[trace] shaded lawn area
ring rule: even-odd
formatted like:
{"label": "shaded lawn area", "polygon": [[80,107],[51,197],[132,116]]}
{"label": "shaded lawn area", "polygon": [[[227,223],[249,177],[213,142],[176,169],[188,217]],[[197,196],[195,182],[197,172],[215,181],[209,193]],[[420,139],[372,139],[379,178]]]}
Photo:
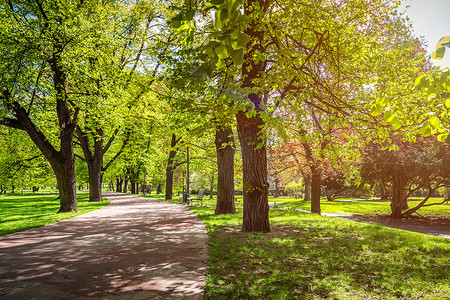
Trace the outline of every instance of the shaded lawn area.
{"label": "shaded lawn area", "polygon": [[57,213],[60,206],[57,194],[52,194],[52,191],[45,191],[34,193],[25,190],[24,197],[19,193],[9,193],[0,195],[0,236],[11,233],[25,230],[50,224],[95,210],[105,206],[110,203],[109,201],[97,202],[88,202],[89,198],[89,192],[81,191],[77,191],[78,213]]}
{"label": "shaded lawn area", "polygon": [[[383,213],[391,213],[390,205],[390,201],[372,200],[339,199],[334,201],[328,201],[323,197],[321,200],[321,211],[327,213],[360,214]],[[276,202],[278,206],[289,207],[306,210],[310,210],[310,202],[292,198],[282,197],[278,198],[269,198],[269,201]],[[450,215],[450,203],[420,208],[417,213],[423,215]],[[411,208],[419,204],[422,199],[420,198],[409,198],[408,203]],[[426,203],[438,203],[442,202],[443,198],[432,198]]]}
{"label": "shaded lawn area", "polygon": [[[214,207],[195,207],[191,208],[206,224],[210,237],[210,251],[209,274],[205,291],[205,298],[210,299],[414,299],[444,299],[450,295],[450,266],[449,262],[450,244],[447,239],[383,227],[381,226],[325,217],[291,210],[270,209],[272,232],[265,234],[239,232],[242,219],[242,203],[237,203],[238,215],[214,216]],[[208,205],[214,206],[212,201],[207,200]]]}

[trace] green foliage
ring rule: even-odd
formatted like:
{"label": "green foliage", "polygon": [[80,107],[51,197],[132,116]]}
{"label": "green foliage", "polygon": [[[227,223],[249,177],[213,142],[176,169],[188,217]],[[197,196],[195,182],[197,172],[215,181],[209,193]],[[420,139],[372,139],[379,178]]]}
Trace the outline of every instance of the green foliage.
{"label": "green foliage", "polygon": [[298,182],[289,182],[285,187],[285,191],[291,196],[292,196],[297,199],[300,198],[303,192],[304,188],[304,183],[303,179]]}
{"label": "green foliage", "polygon": [[59,206],[59,201],[57,198],[57,190],[43,189],[37,193],[33,193],[26,191],[23,198],[18,192],[14,194],[10,193],[0,195],[0,235],[2,235],[25,230],[50,224],[101,208],[109,204],[109,201],[99,202],[88,202],[89,196],[88,192],[78,192],[78,213],[57,213]]}

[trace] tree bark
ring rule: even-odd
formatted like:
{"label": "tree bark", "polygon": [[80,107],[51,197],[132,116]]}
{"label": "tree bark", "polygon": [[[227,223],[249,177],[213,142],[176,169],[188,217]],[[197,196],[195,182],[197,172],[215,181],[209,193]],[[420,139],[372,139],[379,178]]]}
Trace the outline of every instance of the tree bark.
{"label": "tree bark", "polygon": [[116,191],[118,192],[122,192],[122,188],[123,180],[122,178],[117,178],[116,181]]}
{"label": "tree bark", "polygon": [[102,191],[102,177],[103,153],[103,129],[96,129],[97,135],[93,137],[93,151],[91,151],[91,147],[88,135],[87,133],[83,132],[79,126],[76,127],[77,137],[78,141],[79,141],[84,154],[84,160],[87,164],[88,168],[89,180],[89,202],[103,202]]}
{"label": "tree bark", "polygon": [[128,181],[127,176],[124,180],[124,185],[123,192],[126,193],[127,193],[128,189]]}
{"label": "tree bark", "polygon": [[391,216],[394,218],[402,218],[403,216],[402,210],[407,208],[407,202],[405,194],[405,184],[402,175],[396,174],[398,175],[393,176],[392,179],[392,189],[391,212]]}
{"label": "tree bark", "polygon": [[311,212],[320,214],[321,212],[320,204],[321,184],[321,175],[320,170],[314,168],[312,169],[311,184]]}
{"label": "tree bark", "polygon": [[307,173],[304,177],[305,190],[304,201],[311,201],[311,185],[312,181],[311,174]]}
{"label": "tree bark", "polygon": [[161,194],[162,192],[162,183],[159,183],[157,187],[156,192],[157,194]]}
{"label": "tree bark", "polygon": [[279,183],[279,179],[277,177],[274,182],[275,182],[275,195],[274,197],[276,198],[280,197]]}
{"label": "tree bark", "polygon": [[173,193],[173,174],[175,167],[174,163],[176,154],[177,154],[177,149],[175,148],[177,144],[180,139],[181,138],[177,139],[175,134],[172,134],[171,143],[171,150],[169,154],[168,163],[166,169],[166,176],[165,195],[165,199],[168,200],[172,199]]}
{"label": "tree bark", "polygon": [[268,191],[267,172],[266,147],[264,138],[260,137],[261,131],[264,125],[264,122],[258,113],[252,117],[247,117],[245,111],[240,111],[237,115],[237,125],[242,154],[243,166],[243,188],[244,206],[242,231],[247,232],[270,232],[269,219]]}
{"label": "tree bark", "polygon": [[[233,132],[231,127],[225,127],[223,128],[217,128],[215,136],[215,141],[217,157],[218,173],[217,202],[215,212],[216,215],[225,214],[236,214],[234,198],[234,156],[235,154]],[[212,187],[211,189],[211,197],[212,195]]]}

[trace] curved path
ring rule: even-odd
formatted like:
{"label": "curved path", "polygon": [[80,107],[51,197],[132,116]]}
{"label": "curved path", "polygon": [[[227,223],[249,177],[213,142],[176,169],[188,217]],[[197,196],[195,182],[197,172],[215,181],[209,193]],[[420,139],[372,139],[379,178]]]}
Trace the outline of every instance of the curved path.
{"label": "curved path", "polygon": [[206,278],[208,237],[204,224],[191,212],[181,205],[129,195],[107,192],[103,194],[110,200],[111,204],[101,209],[70,219],[39,228],[0,237],[0,299],[200,299],[203,295],[203,289]]}

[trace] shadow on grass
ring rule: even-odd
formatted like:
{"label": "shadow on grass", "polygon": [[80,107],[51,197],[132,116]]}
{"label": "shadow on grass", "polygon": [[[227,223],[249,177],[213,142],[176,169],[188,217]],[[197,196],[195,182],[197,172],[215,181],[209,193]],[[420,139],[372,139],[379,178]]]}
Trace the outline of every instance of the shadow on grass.
{"label": "shadow on grass", "polygon": [[450,271],[448,259],[450,252],[450,246],[447,240],[383,227],[371,224],[365,224],[302,213],[290,210],[271,209],[272,232],[266,234],[240,232],[242,214],[215,216],[213,208],[195,207],[192,210],[206,223],[210,236],[210,268],[205,294],[206,299],[321,299],[370,299],[410,299],[414,298],[443,299],[450,293]]}

